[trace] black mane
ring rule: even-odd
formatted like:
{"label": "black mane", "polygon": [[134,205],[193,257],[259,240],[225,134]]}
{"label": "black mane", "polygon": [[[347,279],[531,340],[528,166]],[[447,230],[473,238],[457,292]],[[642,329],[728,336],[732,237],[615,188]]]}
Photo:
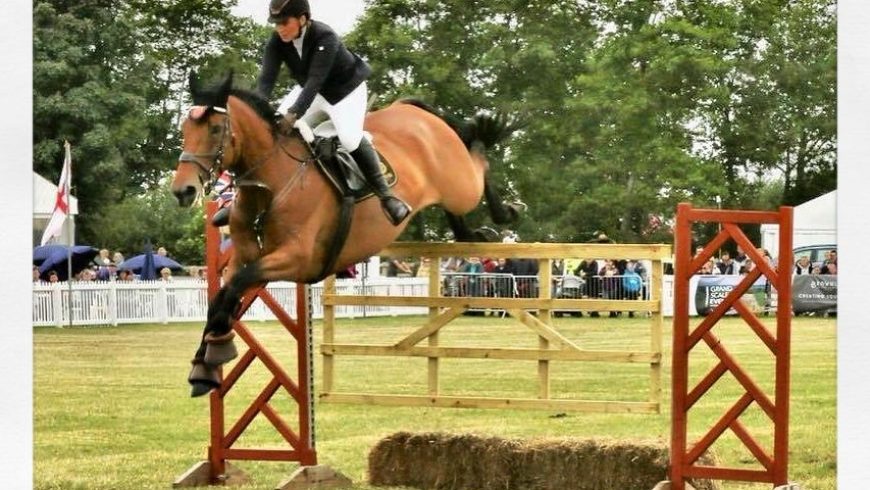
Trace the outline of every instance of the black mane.
{"label": "black mane", "polygon": [[193,104],[201,106],[226,108],[228,96],[235,96],[252,108],[257,115],[261,117],[271,128],[276,129],[276,110],[272,106],[269,101],[256,92],[249,90],[233,87],[233,75],[232,71],[221,80],[211,85],[205,87],[201,85],[195,72],[190,73],[190,87]]}
{"label": "black mane", "polygon": [[255,112],[259,116],[272,127],[276,127],[276,117],[275,119],[276,110],[269,101],[256,92],[239,88],[231,88],[230,95],[234,96],[250,106]]}

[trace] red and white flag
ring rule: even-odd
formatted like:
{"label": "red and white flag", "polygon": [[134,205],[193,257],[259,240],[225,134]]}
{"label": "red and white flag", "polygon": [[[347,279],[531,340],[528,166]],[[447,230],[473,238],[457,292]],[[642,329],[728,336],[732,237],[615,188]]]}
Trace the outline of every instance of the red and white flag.
{"label": "red and white flag", "polygon": [[51,238],[60,236],[62,232],[64,222],[69,213],[71,172],[71,156],[69,143],[65,141],[65,157],[57,191],[56,200],[53,212],[48,224],[44,231],[41,241],[41,245],[45,245]]}

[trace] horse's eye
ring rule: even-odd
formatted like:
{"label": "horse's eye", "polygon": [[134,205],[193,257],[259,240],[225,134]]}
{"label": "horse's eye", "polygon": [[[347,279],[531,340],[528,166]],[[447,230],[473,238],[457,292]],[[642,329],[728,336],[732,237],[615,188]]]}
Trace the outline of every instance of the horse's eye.
{"label": "horse's eye", "polygon": [[222,127],[217,125],[214,125],[210,127],[210,133],[212,136],[216,136],[220,134],[222,129]]}

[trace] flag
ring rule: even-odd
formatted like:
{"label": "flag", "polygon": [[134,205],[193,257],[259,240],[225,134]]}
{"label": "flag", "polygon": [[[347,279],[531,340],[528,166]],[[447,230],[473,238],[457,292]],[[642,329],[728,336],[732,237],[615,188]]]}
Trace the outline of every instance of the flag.
{"label": "flag", "polygon": [[69,143],[65,141],[65,156],[62,170],[59,182],[57,188],[56,200],[53,212],[48,224],[44,231],[41,241],[41,245],[45,245],[50,239],[61,235],[64,223],[70,211],[69,207],[70,199],[71,163],[71,156]]}

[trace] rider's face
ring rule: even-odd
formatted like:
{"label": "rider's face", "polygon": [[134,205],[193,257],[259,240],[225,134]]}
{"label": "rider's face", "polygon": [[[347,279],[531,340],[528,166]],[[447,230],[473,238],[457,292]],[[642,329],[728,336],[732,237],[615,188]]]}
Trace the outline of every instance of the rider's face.
{"label": "rider's face", "polygon": [[299,36],[302,25],[300,21],[301,18],[293,17],[288,17],[275,23],[275,29],[279,36],[283,42],[289,42],[298,37]]}

